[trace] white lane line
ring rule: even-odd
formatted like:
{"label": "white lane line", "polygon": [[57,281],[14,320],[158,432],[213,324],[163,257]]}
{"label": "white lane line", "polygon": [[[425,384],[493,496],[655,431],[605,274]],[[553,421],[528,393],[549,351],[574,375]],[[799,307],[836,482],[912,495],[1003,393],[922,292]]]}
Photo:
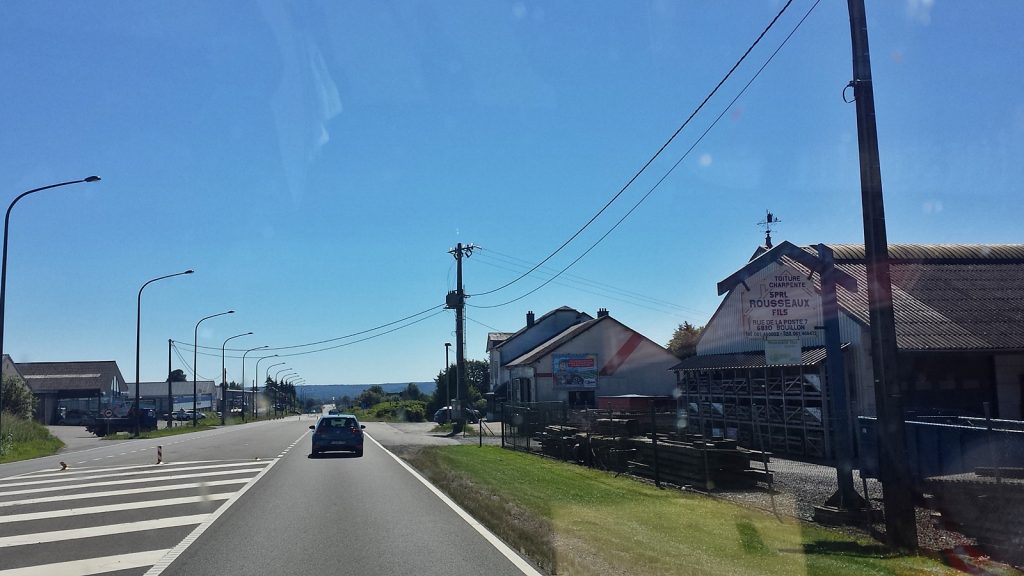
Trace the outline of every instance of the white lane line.
{"label": "white lane line", "polygon": [[[150,568],[143,576],[159,576],[165,570],[186,550],[228,509],[235,503],[265,475],[279,460],[273,460],[243,488],[235,493],[229,500],[215,510],[206,521],[201,524],[183,540]],[[300,441],[308,433],[307,429],[299,439]]]}
{"label": "white lane line", "polygon": [[250,478],[243,478],[205,482],[196,482],[140,488],[119,490],[85,493],[81,494],[52,496],[12,501],[0,502],[0,508],[11,506],[25,505],[72,500],[78,500],[159,492],[191,489],[239,484],[246,484]]}
{"label": "white lane line", "polygon": [[[175,467],[171,468],[163,466],[151,465],[147,466],[148,469],[135,472],[106,473],[94,475],[87,478],[78,478],[75,480],[80,480],[116,477],[149,475],[154,474],[165,474],[171,472],[250,466],[255,465],[255,461],[245,461],[197,466]],[[18,486],[25,486],[66,482],[67,478],[55,478],[57,479],[24,481],[0,484],[2,488]],[[108,469],[100,469],[96,471],[105,471]]]}
{"label": "white lane line", "polygon": [[468,524],[472,527],[524,574],[531,576],[542,576],[542,573],[538,571],[483,525],[469,514],[440,490],[433,485],[409,465],[387,449],[368,434],[364,433],[366,437],[380,448],[453,510]]}
{"label": "white lane line", "polygon": [[109,486],[146,483],[193,478],[210,477],[260,472],[263,466],[251,468],[215,471],[152,477],[105,481],[63,486],[50,486],[43,488],[30,488],[4,492],[0,493],[0,497],[28,494],[37,494],[47,492],[52,492]]}
{"label": "white lane line", "polygon": [[0,570],[0,576],[88,576],[107,572],[139,568],[151,565],[165,554],[168,550],[153,550],[142,552],[55,563],[8,570]]}
{"label": "white lane line", "polygon": [[[232,460],[200,460],[196,461],[185,461],[166,463],[161,465],[149,464],[122,466],[111,467],[101,466],[78,467],[65,470],[46,469],[11,477],[0,481],[0,488],[7,484],[6,480],[14,479],[23,480],[27,478],[34,479],[48,477],[67,477],[73,475],[89,474],[95,472],[107,472],[131,470],[154,469],[160,467],[167,469],[179,466],[205,464],[236,462]],[[77,464],[86,463],[82,461]]]}
{"label": "white lane line", "polygon": [[225,500],[231,498],[234,493],[228,492],[198,496],[194,496],[108,505],[30,513],[19,514],[15,515],[0,516],[0,524],[12,523],[16,522],[75,516],[113,512],[188,504],[210,501]]}
{"label": "white lane line", "polygon": [[198,524],[203,522],[210,514],[196,514],[191,515],[124,523],[95,526],[84,528],[25,534],[0,538],[0,548],[55,542],[75,539],[106,536]]}

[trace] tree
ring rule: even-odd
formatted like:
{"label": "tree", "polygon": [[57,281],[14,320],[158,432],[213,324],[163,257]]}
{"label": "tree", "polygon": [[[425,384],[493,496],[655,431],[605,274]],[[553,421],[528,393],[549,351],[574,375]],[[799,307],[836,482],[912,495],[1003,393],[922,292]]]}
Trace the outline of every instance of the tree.
{"label": "tree", "polygon": [[236,382],[232,381],[227,384],[227,388],[230,389],[235,390],[242,389],[242,386]]}
{"label": "tree", "polygon": [[[490,376],[490,366],[487,361],[479,360],[466,360],[465,376],[468,397],[462,400],[479,409],[484,401],[483,395],[491,390]],[[448,405],[448,400],[444,397],[449,375],[447,370],[442,370],[435,379],[436,387],[434,397],[428,404],[428,408],[434,410]],[[454,365],[450,367],[451,373],[451,394],[454,398],[456,394],[457,379]]]}
{"label": "tree", "polygon": [[420,400],[423,395],[422,393],[416,384],[410,382],[402,393],[402,398],[408,400]]}
{"label": "tree", "polygon": [[188,381],[184,371],[181,369],[174,369],[170,374],[170,382],[183,382]]}
{"label": "tree", "polygon": [[387,394],[380,385],[373,385],[368,388],[358,395],[354,402],[362,408],[368,408],[384,401]]}
{"label": "tree", "polygon": [[6,412],[25,419],[31,419],[35,406],[35,398],[31,391],[21,378],[15,375],[5,375],[2,379],[2,387],[3,409]]}
{"label": "tree", "polygon": [[667,345],[668,350],[674,355],[681,359],[696,355],[696,344],[705,326],[697,327],[686,321],[679,325]]}

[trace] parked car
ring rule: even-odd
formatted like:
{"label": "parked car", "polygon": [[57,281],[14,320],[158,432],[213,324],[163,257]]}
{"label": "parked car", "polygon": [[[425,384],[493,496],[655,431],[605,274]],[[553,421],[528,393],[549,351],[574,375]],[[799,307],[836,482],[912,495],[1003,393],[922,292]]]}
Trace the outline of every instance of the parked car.
{"label": "parked car", "polygon": [[65,415],[56,423],[59,425],[86,426],[95,422],[95,417],[91,412],[73,409],[67,411]]}
{"label": "parked car", "polygon": [[[439,424],[443,424],[448,422],[451,420],[452,406],[446,406],[437,410],[434,414],[433,421]],[[464,418],[471,423],[477,423],[480,419],[481,415],[479,411],[468,407],[463,408]]]}
{"label": "parked car", "polygon": [[322,416],[316,424],[309,427],[313,431],[311,455],[316,456],[323,452],[334,451],[344,451],[353,452],[358,457],[363,456],[363,444],[364,436],[362,431],[366,426],[361,424],[353,414],[339,414]]}

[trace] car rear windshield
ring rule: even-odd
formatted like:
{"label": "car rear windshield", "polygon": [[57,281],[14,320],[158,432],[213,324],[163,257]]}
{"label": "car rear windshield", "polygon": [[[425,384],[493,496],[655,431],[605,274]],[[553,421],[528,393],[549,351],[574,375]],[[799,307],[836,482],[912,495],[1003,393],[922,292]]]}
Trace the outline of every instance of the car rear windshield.
{"label": "car rear windshield", "polygon": [[325,419],[321,422],[320,427],[321,429],[330,428],[351,428],[358,427],[355,418],[331,418],[329,419]]}

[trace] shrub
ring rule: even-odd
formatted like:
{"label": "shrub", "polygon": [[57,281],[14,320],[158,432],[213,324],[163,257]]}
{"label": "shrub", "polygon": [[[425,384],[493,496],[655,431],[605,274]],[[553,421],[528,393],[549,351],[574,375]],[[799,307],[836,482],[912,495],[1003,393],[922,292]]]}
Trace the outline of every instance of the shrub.
{"label": "shrub", "polygon": [[32,418],[35,405],[35,399],[31,391],[21,378],[15,375],[7,375],[2,377],[2,399],[4,412],[14,415],[27,420]]}

